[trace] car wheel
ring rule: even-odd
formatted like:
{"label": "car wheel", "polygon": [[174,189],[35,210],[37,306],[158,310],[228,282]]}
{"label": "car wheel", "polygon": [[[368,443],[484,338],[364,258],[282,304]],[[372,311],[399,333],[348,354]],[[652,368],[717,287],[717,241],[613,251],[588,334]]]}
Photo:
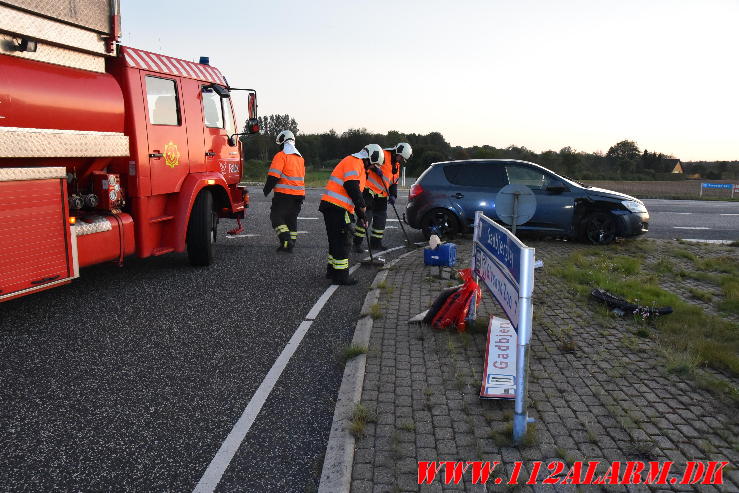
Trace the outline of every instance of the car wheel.
{"label": "car wheel", "polygon": [[584,219],[582,231],[584,238],[590,243],[598,245],[606,245],[611,243],[615,240],[616,234],[616,223],[614,218],[611,214],[603,212],[593,212]]}
{"label": "car wheel", "polygon": [[187,245],[188,256],[191,264],[195,266],[206,266],[211,264],[214,256],[215,230],[217,223],[217,218],[213,206],[213,198],[210,191],[204,190],[198,194],[192,209],[188,225],[187,237],[186,241]]}
{"label": "car wheel", "polygon": [[439,209],[428,212],[421,221],[421,230],[427,241],[431,234],[436,234],[442,239],[450,240],[455,238],[460,231],[459,220],[452,212],[442,209]]}

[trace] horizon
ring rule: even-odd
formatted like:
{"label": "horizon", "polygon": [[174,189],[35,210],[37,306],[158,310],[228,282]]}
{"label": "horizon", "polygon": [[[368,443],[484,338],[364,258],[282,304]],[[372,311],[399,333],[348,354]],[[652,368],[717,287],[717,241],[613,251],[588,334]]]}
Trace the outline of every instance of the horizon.
{"label": "horizon", "polygon": [[[736,137],[739,133],[739,99],[732,84],[739,76],[732,49],[739,44],[739,32],[733,28],[739,13],[739,3],[733,0],[624,2],[573,0],[555,3],[536,1],[467,1],[450,5],[441,1],[373,2],[372,7],[327,0],[305,4],[291,0],[275,5],[249,5],[233,0],[224,0],[212,13],[218,22],[202,22],[202,5],[191,0],[151,2],[122,0],[122,43],[194,61],[207,55],[235,87],[253,87],[258,91],[260,115],[287,113],[297,121],[302,133],[322,133],[334,129],[365,128],[373,134],[401,128],[420,134],[439,131],[452,146],[521,146],[538,153],[569,147],[585,153],[604,152],[621,140],[633,140],[639,147],[687,161],[739,161]],[[244,102],[234,99],[238,115],[243,115]]]}

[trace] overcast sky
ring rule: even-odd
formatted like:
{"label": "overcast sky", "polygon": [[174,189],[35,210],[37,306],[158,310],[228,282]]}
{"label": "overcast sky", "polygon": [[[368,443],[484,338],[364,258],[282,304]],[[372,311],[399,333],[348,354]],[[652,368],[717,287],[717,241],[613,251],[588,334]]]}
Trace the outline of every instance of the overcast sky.
{"label": "overcast sky", "polygon": [[294,117],[303,133],[363,127],[376,132],[395,130],[410,133],[441,132],[452,145],[524,146],[538,152],[570,146],[583,152],[604,151],[621,139],[635,140],[640,148],[671,154],[683,160],[739,160],[739,0],[625,0],[349,1],[258,1],[122,0],[123,44],[195,61],[204,54],[223,72],[232,86],[257,88],[260,114],[287,113]]}

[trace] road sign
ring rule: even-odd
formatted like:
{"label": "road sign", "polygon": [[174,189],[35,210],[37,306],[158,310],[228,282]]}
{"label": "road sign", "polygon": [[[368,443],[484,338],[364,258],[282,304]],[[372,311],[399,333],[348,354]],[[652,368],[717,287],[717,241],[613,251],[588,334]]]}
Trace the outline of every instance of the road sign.
{"label": "road sign", "polygon": [[537,208],[536,197],[528,186],[517,184],[509,184],[501,189],[497,194],[495,200],[495,211],[499,218],[505,223],[512,226],[513,234],[516,235],[516,227],[529,221],[535,213]]}
{"label": "road sign", "polygon": [[517,337],[516,333],[509,321],[502,318],[492,316],[490,320],[488,330],[486,355],[480,397],[494,399],[514,399],[516,386],[516,359]]}
{"label": "road sign", "polygon": [[725,184],[707,183],[703,183],[701,184],[702,188],[711,189],[726,189],[731,190],[736,186],[733,184]]}
{"label": "road sign", "polygon": [[[521,320],[531,313],[530,303],[523,313],[519,302],[524,298],[530,301],[533,290],[533,279],[534,249],[527,247],[507,230],[490,219],[478,212],[475,221],[474,240],[473,271],[484,283],[499,303],[515,328],[520,331]],[[530,323],[525,329],[526,345],[530,336]]]}
{"label": "road sign", "polygon": [[[526,409],[527,352],[531,337],[533,310],[531,297],[533,292],[534,278],[534,249],[527,247],[509,231],[478,211],[475,216],[473,250],[473,272],[490,291],[506,313],[511,325],[516,328],[517,335],[515,357],[515,397],[513,427],[513,441],[519,443],[525,434],[529,420]],[[495,340],[488,338],[488,358]],[[505,383],[494,378],[492,382]],[[488,375],[483,385],[484,390]],[[493,346],[492,351],[499,350]]]}

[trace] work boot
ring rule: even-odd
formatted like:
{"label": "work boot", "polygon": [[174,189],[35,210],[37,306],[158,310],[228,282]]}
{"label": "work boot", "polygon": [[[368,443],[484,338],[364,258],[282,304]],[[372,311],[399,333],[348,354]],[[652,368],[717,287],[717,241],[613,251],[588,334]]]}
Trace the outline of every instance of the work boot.
{"label": "work boot", "polygon": [[327,264],[327,266],[325,278],[328,279],[333,279],[335,270],[331,264]]}
{"label": "work boot", "polygon": [[353,285],[357,284],[357,280],[353,278],[349,277],[348,269],[337,269],[334,273],[334,278],[332,284],[339,285]]}
{"label": "work boot", "polygon": [[295,241],[291,241],[293,240],[289,241],[287,246],[286,247],[286,252],[289,253],[293,253],[293,250],[295,245]]}
{"label": "work boot", "polygon": [[373,250],[378,251],[385,250],[388,248],[382,244],[382,239],[374,237],[370,239],[370,244]]}

